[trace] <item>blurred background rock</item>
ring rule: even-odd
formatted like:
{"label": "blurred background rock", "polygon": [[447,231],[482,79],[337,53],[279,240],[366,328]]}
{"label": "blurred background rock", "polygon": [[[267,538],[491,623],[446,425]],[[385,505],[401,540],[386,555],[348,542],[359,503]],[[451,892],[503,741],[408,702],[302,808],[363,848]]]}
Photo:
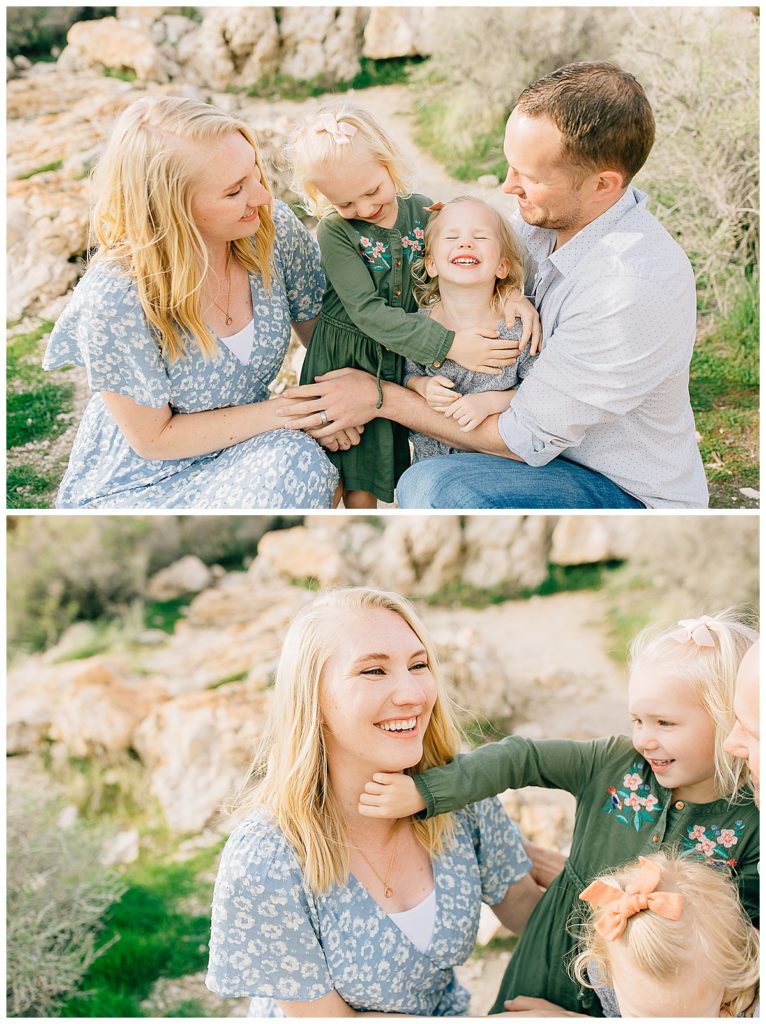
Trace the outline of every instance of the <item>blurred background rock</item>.
{"label": "blurred background rock", "polygon": [[[79,370],[43,375],[38,363],[45,340],[84,268],[88,242],[89,174],[120,111],[142,93],[158,91],[198,96],[241,115],[253,125],[277,194],[298,208],[290,189],[282,152],[291,123],[329,92],[355,91],[355,98],[383,119],[414,165],[419,190],[445,200],[464,191],[475,192],[505,209],[514,206],[498,189],[506,170],[502,154],[503,124],[519,92],[532,80],[571,60],[612,58],[636,74],[646,88],[657,117],[657,144],[635,184],[649,194],[650,207],[691,257],[698,285],[699,340],[692,368],[691,394],[714,507],[754,507],[758,502],[758,95],[758,12],[757,8],[377,7],[9,7],[7,16],[8,276],[9,507],[50,507],[87,393]],[[303,350],[291,349],[283,379],[294,380]]]}
{"label": "blurred background rock", "polygon": [[[319,587],[370,584],[410,595],[433,635],[470,744],[515,731],[531,736],[591,737],[628,730],[625,697],[627,643],[638,629],[736,604],[757,607],[758,525],[756,516],[328,516],[9,517],[8,541],[8,778],[10,796],[25,812],[7,839],[14,873],[13,935],[24,945],[8,953],[14,1004],[22,1013],[86,1016],[223,1016],[245,1012],[243,1002],[215,1000],[203,986],[211,888],[233,798],[261,733],[285,627]],[[64,958],[55,923],[39,929],[40,887],[51,886],[53,916],[60,925],[69,911],[61,890],[65,873],[39,867],[46,856],[73,862],[87,840],[96,852],[79,858],[82,884],[93,885],[96,914],[80,923],[80,959]],[[531,840],[567,850],[573,803],[565,794],[525,789],[504,800]],[[461,974],[475,997],[471,1012],[486,1013],[513,938],[497,935],[485,921],[482,944]],[[31,963],[45,974],[38,987]]]}

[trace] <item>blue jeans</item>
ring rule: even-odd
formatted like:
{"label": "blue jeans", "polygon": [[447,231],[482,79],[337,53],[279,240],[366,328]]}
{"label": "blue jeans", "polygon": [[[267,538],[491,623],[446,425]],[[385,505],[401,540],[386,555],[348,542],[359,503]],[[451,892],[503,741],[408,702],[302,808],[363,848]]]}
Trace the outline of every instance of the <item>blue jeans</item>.
{"label": "blue jeans", "polygon": [[396,494],[399,507],[407,509],[477,509],[644,508],[643,503],[628,494],[603,475],[560,457],[541,467],[531,467],[524,463],[491,455],[471,453],[462,453],[429,458],[416,463],[405,472],[398,482]]}

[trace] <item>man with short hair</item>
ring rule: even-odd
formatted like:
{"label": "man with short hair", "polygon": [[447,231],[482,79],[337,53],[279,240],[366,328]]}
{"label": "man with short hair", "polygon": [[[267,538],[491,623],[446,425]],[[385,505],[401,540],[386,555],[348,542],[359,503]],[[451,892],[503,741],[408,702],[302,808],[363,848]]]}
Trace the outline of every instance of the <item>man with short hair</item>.
{"label": "man with short hair", "polygon": [[400,508],[690,508],[707,506],[707,489],[688,392],[688,376],[696,325],[695,284],[688,257],[646,208],[646,197],[629,183],[646,160],[654,140],[654,117],[644,91],[634,77],[609,62],[568,64],[524,90],[507,122],[504,150],[510,166],[503,190],[518,197],[517,228],[531,260],[526,289],[540,313],[544,349],[520,389],[509,393],[509,409],[466,434],[453,419],[429,408],[418,395],[392,384],[383,384],[383,407],[376,413],[374,380],[357,370],[339,370],[290,393],[295,404],[288,424],[308,429],[317,439],[380,414],[467,452],[419,461],[404,473],[396,490]]}
{"label": "man with short hair", "polygon": [[759,702],[759,640],[743,656],[738,670],[733,708],[736,720],[735,724],[725,742],[723,749],[747,762],[749,768],[755,803],[760,807],[760,758],[759,753],[760,741]]}

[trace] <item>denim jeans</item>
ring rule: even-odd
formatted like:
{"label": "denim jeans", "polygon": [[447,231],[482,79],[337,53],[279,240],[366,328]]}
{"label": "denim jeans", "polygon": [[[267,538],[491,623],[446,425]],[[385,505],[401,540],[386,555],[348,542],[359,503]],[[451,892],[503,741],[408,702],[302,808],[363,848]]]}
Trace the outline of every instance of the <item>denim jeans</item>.
{"label": "denim jeans", "polygon": [[524,463],[496,456],[470,453],[434,457],[417,462],[404,473],[397,485],[396,494],[399,507],[406,509],[483,509],[644,508],[643,503],[625,492],[605,476],[559,456],[543,467],[531,467]]}

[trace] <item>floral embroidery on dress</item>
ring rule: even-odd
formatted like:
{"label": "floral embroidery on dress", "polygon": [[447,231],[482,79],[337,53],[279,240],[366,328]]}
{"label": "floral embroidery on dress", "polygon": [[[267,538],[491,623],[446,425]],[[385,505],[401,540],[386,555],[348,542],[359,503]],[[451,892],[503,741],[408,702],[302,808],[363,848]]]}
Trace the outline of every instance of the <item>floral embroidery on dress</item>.
{"label": "floral embroidery on dress", "polygon": [[738,843],[744,832],[744,822],[738,819],[732,828],[720,828],[716,825],[705,826],[695,825],[687,829],[687,837],[682,840],[682,848],[689,853],[695,853],[700,854],[711,863],[717,866],[735,867],[738,862],[737,858],[732,857],[733,849]]}
{"label": "floral embroidery on dress", "polygon": [[617,820],[629,828],[633,827],[637,832],[646,824],[654,821],[658,813],[663,809],[657,796],[650,792],[650,785],[644,781],[640,773],[644,763],[639,761],[634,763],[624,776],[621,786],[609,786],[607,802],[602,808],[602,812],[613,814]]}
{"label": "floral embroidery on dress", "polygon": [[381,241],[376,241],[366,236],[360,236],[360,251],[365,261],[371,266],[373,270],[382,270],[391,268],[391,264],[388,258],[389,248],[388,244]]}
{"label": "floral embroidery on dress", "polygon": [[424,250],[424,231],[419,221],[417,221],[413,229],[401,238],[402,246],[405,253],[411,263],[415,257],[423,254]]}

